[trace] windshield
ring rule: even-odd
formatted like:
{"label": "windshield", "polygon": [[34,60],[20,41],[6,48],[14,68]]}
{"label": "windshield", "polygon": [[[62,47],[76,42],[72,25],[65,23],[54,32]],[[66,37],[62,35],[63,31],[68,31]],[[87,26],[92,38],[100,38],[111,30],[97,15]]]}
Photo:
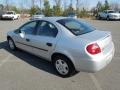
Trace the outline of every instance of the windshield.
{"label": "windshield", "polygon": [[8,12],[5,14],[13,14],[13,12]]}
{"label": "windshield", "polygon": [[37,11],[36,15],[44,15],[42,13],[38,12]]}
{"label": "windshield", "polygon": [[116,11],[108,11],[108,13],[116,13]]}
{"label": "windshield", "polygon": [[81,35],[86,33],[91,32],[96,29],[94,28],[89,25],[78,20],[73,19],[69,18],[71,19],[66,19],[58,20],[57,22],[59,23],[69,30],[74,34],[77,35]]}
{"label": "windshield", "polygon": [[75,16],[77,14],[73,13],[69,13],[68,16]]}

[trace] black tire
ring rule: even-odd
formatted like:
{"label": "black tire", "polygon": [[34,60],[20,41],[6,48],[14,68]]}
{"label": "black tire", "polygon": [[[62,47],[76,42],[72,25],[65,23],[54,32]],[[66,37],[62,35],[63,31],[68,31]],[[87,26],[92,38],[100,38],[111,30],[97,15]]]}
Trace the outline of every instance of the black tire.
{"label": "black tire", "polygon": [[16,20],[14,19],[16,18],[12,18],[12,21]]}
{"label": "black tire", "polygon": [[99,20],[101,20],[101,16],[99,14],[98,19]]}
{"label": "black tire", "polygon": [[[60,55],[56,56],[53,58],[53,64],[54,68],[59,75],[64,78],[67,77],[69,77],[73,75],[75,71],[74,65],[73,64],[67,57]],[[56,63],[57,65],[58,60],[62,60],[62,64],[66,64],[65,65],[67,64],[68,67],[64,68],[68,70],[68,72],[63,74],[61,74],[59,70],[56,68]],[[59,68],[60,70],[60,67]],[[62,66],[62,68],[63,68],[63,67]]]}
{"label": "black tire", "polygon": [[14,20],[18,20],[20,18],[18,17]]}
{"label": "black tire", "polygon": [[108,15],[107,17],[107,21],[111,20],[110,19]]}
{"label": "black tire", "polygon": [[[10,38],[8,38],[8,43],[9,47],[13,52],[14,50],[15,52],[16,48],[14,41]],[[11,47],[11,45],[12,45],[12,46]]]}

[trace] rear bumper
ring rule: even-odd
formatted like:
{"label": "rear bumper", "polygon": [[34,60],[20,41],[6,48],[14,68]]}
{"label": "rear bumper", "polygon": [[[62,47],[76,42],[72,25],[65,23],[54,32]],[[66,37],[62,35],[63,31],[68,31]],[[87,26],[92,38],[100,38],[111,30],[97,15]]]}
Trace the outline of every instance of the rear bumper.
{"label": "rear bumper", "polygon": [[95,59],[83,60],[81,61],[80,59],[79,64],[76,65],[76,70],[79,71],[91,72],[95,72],[99,71],[109,64],[111,61],[114,55],[115,49],[113,44],[113,48],[112,49],[107,55],[99,57]]}

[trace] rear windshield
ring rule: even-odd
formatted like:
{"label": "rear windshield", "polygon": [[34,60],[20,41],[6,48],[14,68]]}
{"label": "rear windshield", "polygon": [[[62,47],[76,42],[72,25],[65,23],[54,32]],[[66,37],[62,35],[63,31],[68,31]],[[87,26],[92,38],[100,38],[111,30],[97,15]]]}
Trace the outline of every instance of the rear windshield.
{"label": "rear windshield", "polygon": [[80,35],[91,32],[96,29],[87,24],[75,19],[69,18],[67,19],[63,19],[56,21],[59,23],[69,30],[70,31],[75,35],[77,36]]}

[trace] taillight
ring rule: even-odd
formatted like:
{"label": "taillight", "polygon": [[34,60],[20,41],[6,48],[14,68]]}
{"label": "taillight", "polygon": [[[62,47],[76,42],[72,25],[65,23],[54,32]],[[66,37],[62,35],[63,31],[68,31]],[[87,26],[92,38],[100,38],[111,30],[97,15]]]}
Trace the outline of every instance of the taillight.
{"label": "taillight", "polygon": [[101,52],[101,50],[98,44],[97,43],[93,43],[93,44],[88,45],[86,49],[88,52],[89,53],[93,55],[97,54]]}

